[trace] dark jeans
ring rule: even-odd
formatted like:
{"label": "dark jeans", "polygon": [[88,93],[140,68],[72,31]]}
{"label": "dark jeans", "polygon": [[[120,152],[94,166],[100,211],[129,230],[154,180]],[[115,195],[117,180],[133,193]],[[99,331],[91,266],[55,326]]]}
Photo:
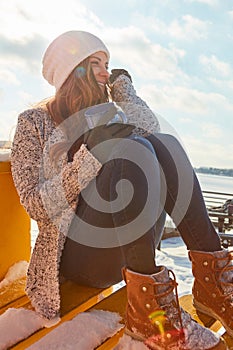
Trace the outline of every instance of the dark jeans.
{"label": "dark jeans", "polygon": [[[103,166],[95,181],[92,181],[80,195],[75,217],[71,224],[61,260],[61,274],[67,278],[81,284],[99,287],[105,287],[122,280],[121,269],[124,265],[135,271],[149,274],[156,271],[155,262],[155,250],[161,238],[165,212],[171,216],[189,250],[213,251],[221,250],[219,238],[208,216],[199,183],[188,158],[180,143],[173,136],[165,134],[150,135],[147,139],[134,136],[126,140],[126,145],[121,141],[112,153],[112,159]],[[95,187],[99,193],[100,198],[96,197]],[[101,197],[105,201],[101,204]],[[128,180],[126,184],[122,179]],[[139,158],[140,164],[136,163]]]}

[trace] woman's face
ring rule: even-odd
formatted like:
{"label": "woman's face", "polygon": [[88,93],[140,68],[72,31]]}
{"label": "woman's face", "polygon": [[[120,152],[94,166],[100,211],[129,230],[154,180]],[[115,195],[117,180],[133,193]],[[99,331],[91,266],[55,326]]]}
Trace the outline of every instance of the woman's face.
{"label": "woman's face", "polygon": [[105,86],[108,81],[110,75],[108,71],[108,63],[109,65],[108,59],[105,53],[101,51],[99,51],[90,56],[90,63],[95,77],[98,84],[103,92],[105,91]]}

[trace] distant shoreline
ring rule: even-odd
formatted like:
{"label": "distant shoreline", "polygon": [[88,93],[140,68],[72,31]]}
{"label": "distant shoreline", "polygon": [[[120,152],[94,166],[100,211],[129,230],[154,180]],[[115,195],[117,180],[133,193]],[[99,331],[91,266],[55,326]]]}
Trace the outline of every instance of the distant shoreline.
{"label": "distant shoreline", "polygon": [[200,167],[198,168],[194,168],[195,172],[197,173],[204,174],[215,175],[224,176],[233,177],[233,169],[224,169],[208,167]]}

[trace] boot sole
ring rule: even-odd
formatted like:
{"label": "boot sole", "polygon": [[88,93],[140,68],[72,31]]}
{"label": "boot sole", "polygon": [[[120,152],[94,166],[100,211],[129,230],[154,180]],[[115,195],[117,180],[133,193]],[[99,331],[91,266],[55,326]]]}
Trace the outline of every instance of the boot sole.
{"label": "boot sole", "polygon": [[[225,341],[222,337],[220,337],[219,342],[213,349],[213,347],[208,350],[229,350],[229,349]],[[132,337],[133,339],[143,342],[146,338],[136,334],[126,328],[125,327],[124,333]]]}
{"label": "boot sole", "polygon": [[194,298],[193,304],[196,309],[197,310],[215,319],[215,320],[219,320],[222,324],[228,334],[232,337],[233,337],[233,330],[228,327],[228,326],[223,319],[212,310],[201,303],[197,301]]}

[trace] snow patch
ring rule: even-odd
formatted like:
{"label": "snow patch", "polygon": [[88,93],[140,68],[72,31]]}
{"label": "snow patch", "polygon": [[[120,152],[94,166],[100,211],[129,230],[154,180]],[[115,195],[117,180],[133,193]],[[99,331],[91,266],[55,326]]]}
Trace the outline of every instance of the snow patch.
{"label": "snow patch", "polygon": [[7,273],[4,278],[0,283],[0,289],[10,284],[16,280],[26,276],[27,271],[28,267],[28,262],[26,261],[19,261],[10,267]]}
{"label": "snow patch", "polygon": [[69,321],[65,322],[38,341],[26,349],[35,350],[69,350],[75,349],[90,350],[94,349],[101,344],[104,340],[113,335],[121,329],[123,325],[119,323],[122,319],[118,313],[100,310],[92,310],[94,311],[80,313],[76,317]]}
{"label": "snow patch", "polygon": [[0,316],[0,350],[5,350],[7,349],[21,340],[26,338],[33,333],[39,329],[43,327],[43,321],[40,316],[33,311],[22,308],[17,309],[13,308],[9,308],[7,311]]}

